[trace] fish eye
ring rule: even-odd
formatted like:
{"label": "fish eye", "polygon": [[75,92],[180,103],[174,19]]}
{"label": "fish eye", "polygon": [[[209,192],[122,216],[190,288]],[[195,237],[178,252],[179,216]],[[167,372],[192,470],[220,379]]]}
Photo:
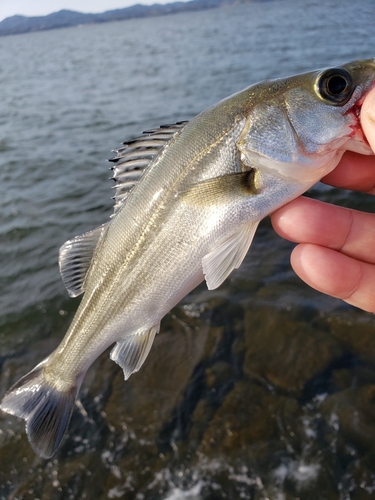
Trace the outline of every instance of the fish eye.
{"label": "fish eye", "polygon": [[354,90],[353,80],[348,72],[339,68],[333,68],[320,74],[315,85],[318,95],[324,100],[334,105],[343,105],[347,103],[351,96]]}

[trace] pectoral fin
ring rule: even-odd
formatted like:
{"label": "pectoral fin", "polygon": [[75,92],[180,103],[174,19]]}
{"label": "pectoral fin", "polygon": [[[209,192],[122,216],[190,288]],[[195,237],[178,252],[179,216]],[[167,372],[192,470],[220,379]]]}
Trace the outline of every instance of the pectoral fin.
{"label": "pectoral fin", "polygon": [[185,203],[197,205],[216,205],[222,203],[227,203],[237,198],[235,197],[252,196],[259,193],[259,189],[257,185],[257,169],[248,167],[247,171],[233,173],[205,180],[199,182],[184,192],[179,193]]}
{"label": "pectoral fin", "polygon": [[220,286],[232,271],[240,266],[250,246],[257,228],[260,221],[255,221],[243,226],[235,233],[205,256],[202,258],[202,265],[208,289],[214,289]]}
{"label": "pectoral fin", "polygon": [[131,374],[138,371],[141,367],[148,355],[154,340],[156,334],[160,328],[160,323],[145,331],[128,336],[118,341],[110,354],[110,358],[118,364],[120,365],[124,372],[125,381],[129,378]]}

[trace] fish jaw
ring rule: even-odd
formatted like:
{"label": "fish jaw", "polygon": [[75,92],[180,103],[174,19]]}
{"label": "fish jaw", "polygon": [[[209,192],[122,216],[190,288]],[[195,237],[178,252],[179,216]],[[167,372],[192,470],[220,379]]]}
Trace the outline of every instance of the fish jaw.
{"label": "fish jaw", "polygon": [[360,100],[357,106],[349,112],[352,114],[353,120],[352,130],[348,140],[345,145],[347,150],[360,154],[365,155],[374,155],[375,153],[372,149],[364,133],[363,129],[361,125],[361,111],[362,105],[368,93],[375,87],[375,82],[364,95]]}

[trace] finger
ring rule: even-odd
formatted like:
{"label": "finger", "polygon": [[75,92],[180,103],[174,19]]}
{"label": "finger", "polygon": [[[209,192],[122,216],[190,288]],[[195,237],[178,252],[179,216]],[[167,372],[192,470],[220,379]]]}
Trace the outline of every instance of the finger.
{"label": "finger", "polygon": [[310,243],[328,247],[341,252],[348,256],[370,263],[375,263],[375,252],[370,250],[375,248],[375,214],[365,213],[332,205],[308,198],[300,197],[279,210],[271,216],[273,227],[280,236],[295,242]]}
{"label": "finger", "polygon": [[369,156],[347,151],[343,156],[337,167],[330,173],[322,179],[323,183],[331,185],[340,188],[362,191],[371,194],[375,194],[375,157],[372,155]]}
{"label": "finger", "polygon": [[350,304],[369,312],[375,313],[375,266],[355,260],[334,250],[310,244],[300,244],[293,250],[291,258],[292,267],[299,276],[310,286],[321,292],[341,299]]}
{"label": "finger", "polygon": [[[324,183],[338,187],[363,191],[371,194],[375,194],[375,160],[374,156],[367,156],[347,151],[344,155],[340,163],[332,172],[322,179]],[[375,87],[369,93],[363,103],[361,111],[361,125],[365,135],[373,151],[375,152]]]}
{"label": "finger", "polygon": [[375,153],[375,88],[370,92],[365,99],[362,106],[361,113],[361,122],[362,128],[371,147]]}

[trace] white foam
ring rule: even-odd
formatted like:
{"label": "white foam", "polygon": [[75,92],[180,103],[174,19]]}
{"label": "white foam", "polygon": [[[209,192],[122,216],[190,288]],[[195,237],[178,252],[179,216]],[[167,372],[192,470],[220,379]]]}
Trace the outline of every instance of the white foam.
{"label": "white foam", "polygon": [[320,464],[316,463],[308,463],[301,459],[300,461],[292,460],[282,464],[277,468],[275,469],[273,473],[275,480],[278,485],[282,485],[287,478],[295,482],[298,489],[305,487],[308,482],[314,481],[317,477],[321,468]]}
{"label": "white foam", "polygon": [[204,485],[203,481],[198,481],[191,489],[183,490],[177,487],[173,488],[164,498],[164,500],[181,500],[185,499],[196,500],[202,500],[203,498],[200,494]]}

